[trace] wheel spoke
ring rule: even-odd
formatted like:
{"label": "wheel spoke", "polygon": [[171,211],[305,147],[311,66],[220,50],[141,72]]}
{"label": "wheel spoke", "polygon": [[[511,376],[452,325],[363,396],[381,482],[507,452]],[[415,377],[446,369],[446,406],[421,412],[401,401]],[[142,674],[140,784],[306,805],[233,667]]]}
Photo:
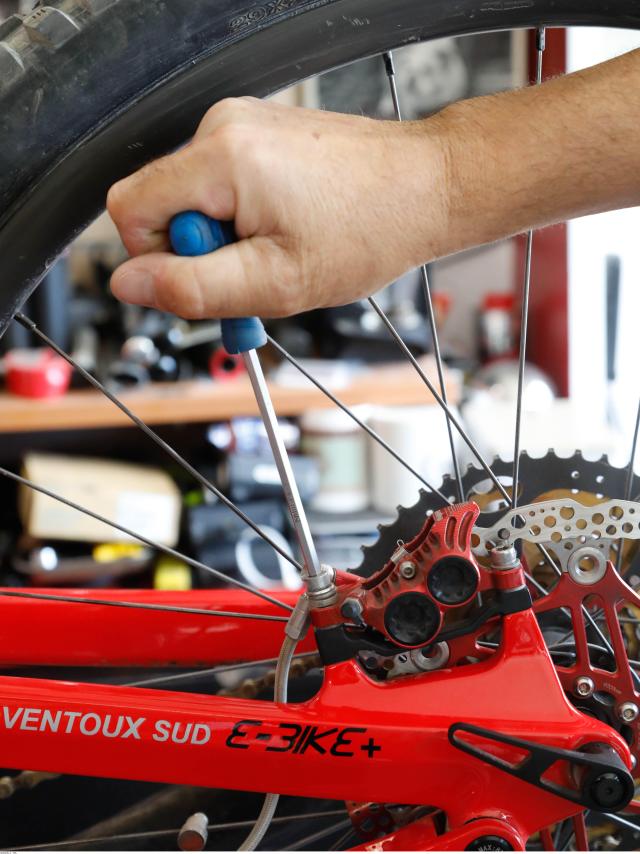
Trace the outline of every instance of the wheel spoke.
{"label": "wheel spoke", "polygon": [[148,546],[180,560],[195,568],[208,572],[227,583],[247,591],[260,598],[288,611],[293,611],[292,607],[249,584],[245,583],[171,548],[156,542],[126,527],[68,499],[61,495],[32,481],[4,468],[0,467],[0,475],[10,479],[55,500],[107,525]]}
{"label": "wheel spoke", "polygon": [[405,356],[412,365],[436,401],[447,415],[450,421],[488,475],[500,493],[506,501],[511,502],[510,496],[491,468],[482,456],[452,411],[427,376],[385,313],[380,307],[374,297],[369,297],[368,300]]}
{"label": "wheel spoke", "polygon": [[285,616],[280,616],[260,614],[255,614],[247,612],[232,612],[193,608],[179,606],[159,605],[148,603],[139,603],[124,601],[108,600],[85,597],[77,597],[54,594],[47,594],[22,591],[0,589],[0,596],[4,597],[61,602],[136,609],[141,610],[179,613],[241,619],[248,619],[281,622],[286,623],[289,618]]}
{"label": "wheel spoke", "polygon": [[331,846],[328,850],[331,851],[339,851],[344,849],[347,844],[355,834],[354,828],[348,828],[346,832],[334,843]]}
{"label": "wheel spoke", "polygon": [[335,404],[341,409],[373,439],[410,472],[428,489],[439,497],[447,504],[451,503],[445,495],[427,481],[376,432],[363,421],[345,404],[309,372],[305,369],[303,365],[268,334],[267,339],[276,350]]}
{"label": "wheel spoke", "polygon": [[304,847],[311,845],[330,835],[335,832],[342,831],[348,827],[352,828],[351,818],[347,818],[342,821],[320,830],[292,844],[281,849],[283,851],[295,851],[300,850]]}
{"label": "wheel spoke", "polygon": [[[37,844],[19,847],[12,849],[18,851],[58,849],[72,849],[77,847],[82,851],[87,845],[150,839],[157,839],[179,835],[180,828],[171,829],[135,832],[106,836]],[[344,815],[344,809],[277,817],[272,820],[272,824],[282,824],[336,817]],[[254,824],[253,820],[211,824],[206,827],[209,832],[221,832],[246,829]],[[337,830],[339,825],[335,825]]]}
{"label": "wheel spoke", "polygon": [[[427,268],[425,263],[420,268],[420,275],[423,293],[425,300],[435,359],[441,396],[444,403],[448,404],[446,385],[444,377],[443,362],[440,347]],[[387,77],[394,107],[395,117],[398,122],[402,122],[402,115],[399,96],[395,76],[395,71],[392,52],[386,52],[383,57]],[[453,469],[457,488],[459,502],[464,502],[464,493],[461,473],[449,414],[445,410],[445,417],[452,460]]]}
{"label": "wheel spoke", "polygon": [[[527,236],[521,315],[516,412],[514,447],[512,499],[512,508],[516,509],[518,502],[518,494],[520,451],[522,406],[522,402],[526,361],[526,353],[531,273],[533,241],[533,230],[529,229]],[[545,47],[545,28],[538,28],[536,32],[536,46],[537,50],[536,71],[536,86],[542,82],[542,74],[543,54]]]}
{"label": "wheel spoke", "polygon": [[38,336],[47,346],[51,348],[74,368],[88,382],[99,391],[125,414],[132,422],[200,484],[203,488],[215,495],[222,503],[244,522],[282,557],[302,572],[302,565],[297,561],[269,536],[220,490],[197,470],[170,445],[166,442],[102,383],[80,365],[67,353],[52,340],[31,320],[21,313],[16,313],[14,319],[24,327]]}
{"label": "wheel spoke", "polygon": [[[237,670],[263,666],[276,665],[278,658],[269,658],[252,661],[249,661],[203,669],[189,671],[182,673],[165,675],[132,682],[122,683],[126,687],[147,687],[159,684],[171,683],[181,681],[192,678],[210,677]],[[310,657],[308,653],[301,653],[293,656],[293,660],[307,659]]]}
{"label": "wheel spoke", "polygon": [[[638,437],[640,429],[640,398],[638,404],[629,460],[626,471],[624,498],[626,500],[631,500],[631,496],[634,476],[634,468],[637,449]],[[618,545],[618,550],[616,562],[616,569],[620,575],[622,562],[624,539],[620,538]],[[629,573],[627,572],[623,578]]]}
{"label": "wheel spoke", "polygon": [[607,818],[623,827],[630,829],[636,832],[640,832],[640,825],[634,823],[620,815],[605,813],[602,814]]}

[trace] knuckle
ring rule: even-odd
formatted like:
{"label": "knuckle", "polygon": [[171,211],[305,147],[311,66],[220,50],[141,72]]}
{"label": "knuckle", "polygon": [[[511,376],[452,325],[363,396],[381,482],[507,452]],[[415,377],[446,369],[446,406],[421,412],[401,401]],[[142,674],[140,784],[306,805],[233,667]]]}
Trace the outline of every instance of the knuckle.
{"label": "knuckle", "polygon": [[238,156],[238,154],[244,150],[244,145],[247,134],[247,128],[235,122],[230,122],[221,126],[214,132],[212,136],[214,147],[214,153],[218,152],[228,158],[232,159]]}
{"label": "knuckle", "polygon": [[244,112],[247,105],[244,98],[224,98],[216,103],[208,109],[203,118],[201,125],[205,130],[210,127],[215,127],[221,122],[232,121]]}
{"label": "knuckle", "polygon": [[117,222],[121,219],[125,209],[125,199],[127,195],[127,180],[125,179],[112,185],[107,193],[106,204],[107,210],[112,219]]}

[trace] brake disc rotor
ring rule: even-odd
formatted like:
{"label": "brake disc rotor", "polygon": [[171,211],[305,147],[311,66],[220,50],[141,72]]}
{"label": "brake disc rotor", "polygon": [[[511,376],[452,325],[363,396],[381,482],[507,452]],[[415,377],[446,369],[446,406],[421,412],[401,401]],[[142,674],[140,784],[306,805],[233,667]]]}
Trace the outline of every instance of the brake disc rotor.
{"label": "brake disc rotor", "polygon": [[[627,472],[610,464],[606,455],[595,461],[585,459],[579,451],[569,457],[558,456],[552,449],[544,457],[535,458],[522,451],[520,458],[520,486],[518,504],[529,504],[546,497],[571,495],[583,503],[595,503],[608,498],[624,498]],[[391,524],[378,526],[379,536],[374,544],[362,547],[363,558],[355,573],[368,577],[385,564],[400,542],[409,542],[421,529],[427,516],[444,506],[444,502],[434,493],[420,490],[418,501],[410,507],[398,506],[396,519]],[[474,500],[482,508],[478,523],[481,527],[491,527],[506,510],[506,502],[499,494],[483,469],[469,465],[462,478],[465,500]],[[513,463],[495,456],[490,466],[507,491],[511,491]],[[454,502],[457,491],[455,481],[448,475],[443,478],[440,492]],[[638,546],[626,547],[623,565],[626,570],[633,570],[632,564],[638,563]],[[640,477],[635,475],[632,482],[631,499],[635,500],[640,494]]]}

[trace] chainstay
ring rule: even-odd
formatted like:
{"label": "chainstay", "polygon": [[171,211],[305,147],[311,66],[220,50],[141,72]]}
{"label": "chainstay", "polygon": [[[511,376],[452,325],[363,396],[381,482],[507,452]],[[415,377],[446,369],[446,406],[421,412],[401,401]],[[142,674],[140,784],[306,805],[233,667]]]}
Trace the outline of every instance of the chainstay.
{"label": "chainstay", "polygon": [[[65,775],[52,772],[48,772],[29,770],[23,770],[14,776],[7,775],[0,778],[0,800],[4,800],[12,796],[17,792],[32,789],[44,782],[59,779]],[[246,699],[256,699],[261,694],[273,688],[275,682],[276,668],[270,668],[262,676],[244,678],[236,688],[221,688],[212,696]],[[316,654],[306,656],[294,659],[290,667],[289,678],[294,679],[301,678],[314,669],[322,666],[320,656]]]}

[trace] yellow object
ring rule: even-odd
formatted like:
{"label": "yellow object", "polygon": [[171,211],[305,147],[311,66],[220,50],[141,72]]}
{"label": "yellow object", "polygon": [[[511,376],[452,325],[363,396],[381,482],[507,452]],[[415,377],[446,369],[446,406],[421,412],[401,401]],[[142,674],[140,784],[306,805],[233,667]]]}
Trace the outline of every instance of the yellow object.
{"label": "yellow object", "polygon": [[163,557],[159,559],[154,572],[153,585],[156,590],[187,590],[191,589],[191,572],[188,565],[178,560],[168,557]]}
{"label": "yellow object", "polygon": [[94,547],[92,551],[93,559],[98,563],[110,563],[123,558],[132,557],[141,557],[145,550],[144,546],[133,543],[102,543]]}

